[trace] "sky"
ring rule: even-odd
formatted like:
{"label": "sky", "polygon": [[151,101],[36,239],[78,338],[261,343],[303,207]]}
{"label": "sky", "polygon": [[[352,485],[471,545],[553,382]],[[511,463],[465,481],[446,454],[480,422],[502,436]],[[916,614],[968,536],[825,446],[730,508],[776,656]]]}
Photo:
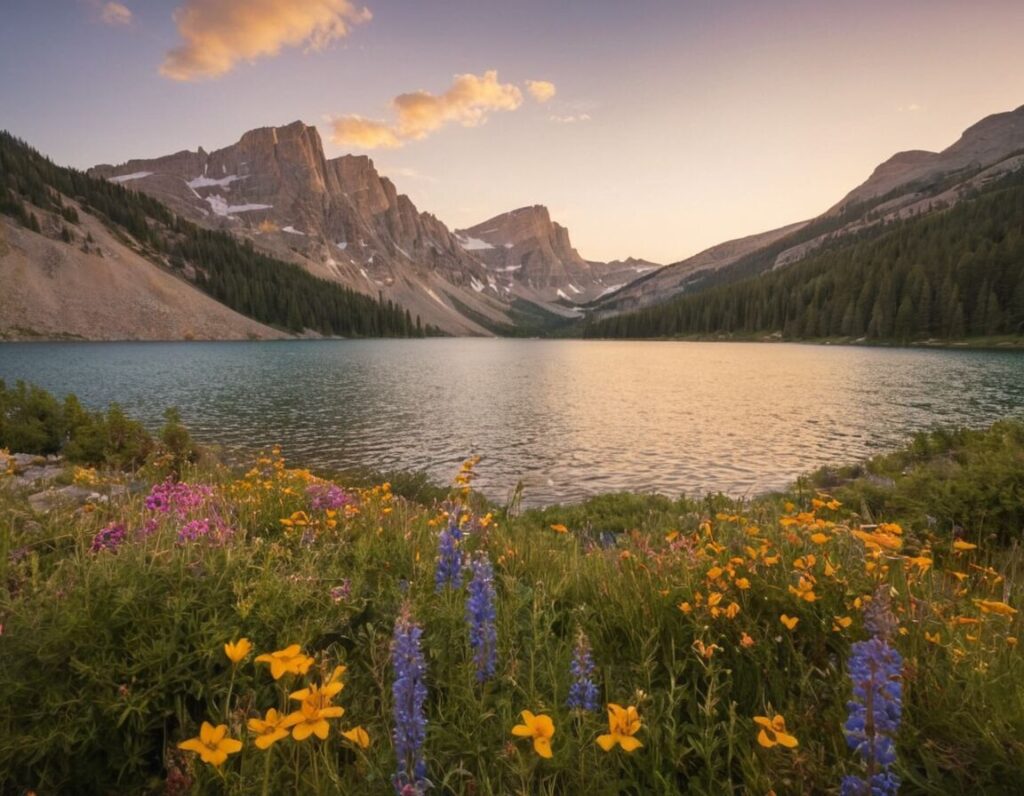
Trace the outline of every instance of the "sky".
{"label": "sky", "polygon": [[364,153],[419,206],[456,229],[517,207],[544,203],[587,259],[608,260],[632,256],[672,263],[725,240],[781,226],[825,211],[897,150],[945,148],[982,117],[1024,105],[1024,1],[1001,0],[400,0],[5,0],[0,35],[0,124],[58,162],[80,168],[203,147],[209,151],[233,143],[249,128],[301,121],[318,126],[328,156]]}

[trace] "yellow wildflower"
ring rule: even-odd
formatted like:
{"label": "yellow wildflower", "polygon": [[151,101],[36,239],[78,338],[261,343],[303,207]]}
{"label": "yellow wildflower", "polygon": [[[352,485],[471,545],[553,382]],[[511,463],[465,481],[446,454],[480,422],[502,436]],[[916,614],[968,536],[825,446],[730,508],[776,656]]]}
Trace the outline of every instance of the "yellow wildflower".
{"label": "yellow wildflower", "polygon": [[847,616],[835,616],[833,623],[833,631],[839,632],[840,630],[849,628],[853,621],[851,617]]}
{"label": "yellow wildflower", "polygon": [[780,619],[781,623],[789,630],[793,630],[797,625],[799,621],[799,617],[790,617],[785,614],[781,614]]}
{"label": "yellow wildflower", "polygon": [[744,648],[749,648],[755,645],[755,641],[749,634],[744,631],[741,635],[740,641],[740,645]]}
{"label": "yellow wildflower", "polygon": [[336,678],[321,686],[313,685],[289,694],[292,700],[300,702],[300,708],[285,719],[286,726],[292,727],[293,738],[297,741],[303,741],[313,733],[322,740],[327,739],[329,732],[329,725],[327,719],[341,717],[344,713],[344,708],[332,704],[332,699],[343,689],[343,684]]}
{"label": "yellow wildflower", "polygon": [[616,704],[609,703],[608,708],[609,724],[609,733],[600,735],[596,741],[600,748],[607,752],[611,751],[617,743],[625,752],[632,752],[644,745],[634,737],[642,726],[635,706],[622,707]]}
{"label": "yellow wildflower", "polygon": [[790,748],[798,746],[798,741],[796,737],[786,731],[785,721],[783,715],[777,714],[772,719],[762,716],[754,717],[754,722],[762,728],[758,733],[757,740],[760,745],[766,748],[771,748],[777,745],[781,745]]}
{"label": "yellow wildflower", "polygon": [[244,637],[235,642],[225,643],[224,650],[226,655],[233,664],[237,665],[250,653],[252,646],[248,639]]}
{"label": "yellow wildflower", "polygon": [[542,714],[535,715],[530,710],[525,710],[520,713],[524,724],[515,725],[512,729],[513,736],[532,738],[534,750],[541,758],[552,758],[551,740],[555,732],[554,724],[550,716]]}
{"label": "yellow wildflower", "polygon": [[230,754],[234,754],[241,750],[243,744],[238,740],[227,737],[227,724],[222,724],[215,727],[208,722],[204,721],[201,726],[199,735],[178,744],[178,748],[198,753],[202,761],[211,765],[218,767],[224,763]]}
{"label": "yellow wildflower", "polygon": [[686,601],[678,603],[678,609],[682,612],[686,614],[692,613],[692,607],[690,603]]}
{"label": "yellow wildflower", "polygon": [[933,634],[926,631],[924,633],[924,638],[929,642],[933,644],[939,644],[941,639],[940,634],[937,632]]}
{"label": "yellow wildflower", "polygon": [[817,532],[810,537],[811,541],[815,543],[820,545],[825,543],[828,541],[829,537],[825,534],[821,532]]}
{"label": "yellow wildflower", "polygon": [[749,579],[742,577],[736,579],[734,583],[737,589],[744,590],[750,589],[751,585]]}
{"label": "yellow wildflower", "polygon": [[1013,608],[1004,602],[991,600],[974,600],[983,613],[991,613],[1009,617],[1017,614],[1017,609]]}
{"label": "yellow wildflower", "polygon": [[278,741],[288,736],[287,721],[287,716],[279,714],[276,709],[271,708],[267,711],[264,719],[252,718],[248,721],[248,729],[256,735],[254,742],[258,749],[265,750]]}
{"label": "yellow wildflower", "polygon": [[285,674],[294,674],[305,675],[314,662],[312,658],[302,654],[299,644],[293,644],[284,649],[256,657],[255,662],[269,663],[272,676],[276,681]]}
{"label": "yellow wildflower", "polygon": [[976,549],[977,545],[957,539],[953,543],[953,549],[957,551],[968,551]]}
{"label": "yellow wildflower", "polygon": [[568,528],[563,524],[551,524],[550,528],[557,533],[564,534],[568,532]]}
{"label": "yellow wildflower", "polygon": [[716,651],[723,649],[716,644],[705,645],[703,641],[698,639],[693,642],[694,649],[705,659],[711,659]]}
{"label": "yellow wildflower", "polygon": [[366,730],[360,725],[349,730],[341,732],[342,736],[357,746],[362,749],[367,749],[370,745],[370,739]]}

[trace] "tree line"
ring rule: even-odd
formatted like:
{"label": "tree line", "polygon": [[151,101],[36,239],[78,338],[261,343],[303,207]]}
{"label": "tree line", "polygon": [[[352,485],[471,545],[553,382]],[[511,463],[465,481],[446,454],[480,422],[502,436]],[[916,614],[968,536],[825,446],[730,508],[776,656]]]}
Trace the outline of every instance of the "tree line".
{"label": "tree line", "polygon": [[959,339],[968,337],[1024,334],[1024,174],[1024,169],[996,180],[950,208],[871,228],[852,238],[843,238],[797,263],[738,281],[684,294],[663,304],[610,318],[585,322],[580,333],[585,337],[623,337],[634,338],[733,334],[742,335],[780,334],[787,339],[844,338],[905,342],[926,339]]}

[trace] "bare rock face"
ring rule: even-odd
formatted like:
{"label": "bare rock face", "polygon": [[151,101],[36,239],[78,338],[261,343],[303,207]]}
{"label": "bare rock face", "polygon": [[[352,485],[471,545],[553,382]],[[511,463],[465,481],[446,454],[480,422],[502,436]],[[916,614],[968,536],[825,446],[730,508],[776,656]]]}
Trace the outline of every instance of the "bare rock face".
{"label": "bare rock face", "polygon": [[393,299],[426,322],[456,334],[488,334],[487,324],[509,325],[509,292],[492,279],[479,259],[463,248],[443,223],[433,216],[419,211],[408,197],[399,194],[392,182],[378,173],[369,157],[348,155],[327,160],[317,129],[298,121],[283,127],[265,127],[246,132],[235,144],[209,153],[200,148],[153,159],[93,167],[90,173],[157,197],[187,218],[209,227],[227,230],[278,257],[298,262],[317,276],[339,282],[366,294]]}
{"label": "bare rock face", "polygon": [[502,214],[469,228],[455,231],[461,245],[481,259],[492,272],[511,282],[517,294],[545,301],[558,301],[582,304],[619,287],[659,266],[634,259],[607,264],[585,260],[572,245],[567,228],[551,220],[548,209],[540,204]]}
{"label": "bare rock face", "polygon": [[970,168],[981,168],[998,163],[1024,148],[1024,105],[1015,110],[988,116],[967,129],[955,143],[938,153],[921,150],[914,150],[898,153],[879,165],[865,182],[846,195],[829,213],[837,213],[854,204],[882,196],[902,187],[923,182]]}

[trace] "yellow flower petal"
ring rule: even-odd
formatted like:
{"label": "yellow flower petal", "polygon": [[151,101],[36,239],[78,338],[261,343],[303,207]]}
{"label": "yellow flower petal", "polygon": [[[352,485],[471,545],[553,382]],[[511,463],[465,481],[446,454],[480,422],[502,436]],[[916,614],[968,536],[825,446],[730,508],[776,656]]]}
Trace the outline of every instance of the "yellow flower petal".
{"label": "yellow flower petal", "polygon": [[347,731],[342,732],[341,735],[364,750],[370,746],[370,739],[366,730],[362,726],[357,726]]}

